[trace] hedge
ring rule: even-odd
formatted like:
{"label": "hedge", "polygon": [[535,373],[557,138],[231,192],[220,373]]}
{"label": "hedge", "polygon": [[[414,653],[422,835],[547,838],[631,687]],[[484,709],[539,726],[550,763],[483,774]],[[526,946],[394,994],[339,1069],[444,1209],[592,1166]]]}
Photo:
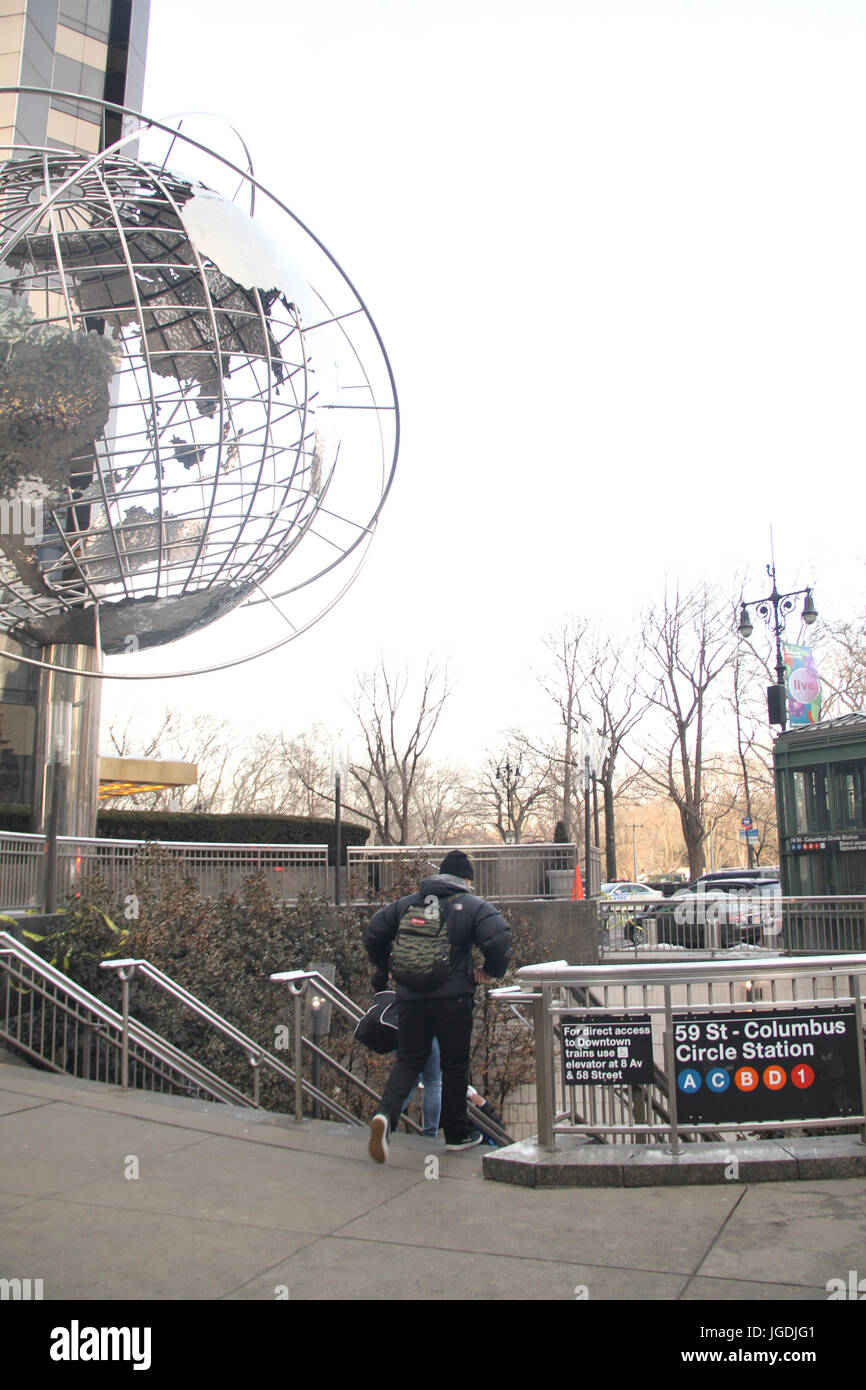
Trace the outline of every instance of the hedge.
{"label": "hedge", "polygon": [[[96,835],[102,838],[244,844],[327,844],[333,860],[335,846],[335,825],[333,820],[289,816],[192,813],[130,810],[101,810],[97,817]],[[22,833],[30,830],[30,811],[28,807],[0,804],[0,830]],[[365,845],[370,832],[365,826],[342,822],[342,841],[345,861],[346,847]]]}

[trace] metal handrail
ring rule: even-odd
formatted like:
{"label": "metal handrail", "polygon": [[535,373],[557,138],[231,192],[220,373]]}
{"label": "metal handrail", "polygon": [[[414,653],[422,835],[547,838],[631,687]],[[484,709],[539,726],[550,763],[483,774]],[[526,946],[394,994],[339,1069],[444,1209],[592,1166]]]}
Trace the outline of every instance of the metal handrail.
{"label": "metal handrail", "polygon": [[[555,1152],[555,1133],[586,1132],[589,1127],[557,1124],[565,1115],[556,1115],[554,1080],[554,1017],[575,1012],[575,1003],[555,1003],[554,991],[603,986],[622,991],[623,1003],[604,1003],[598,1014],[635,1012],[664,1016],[667,1084],[672,1103],[669,1125],[606,1125],[594,1127],[613,1136],[669,1134],[672,1154],[681,1152],[680,1134],[732,1130],[751,1133],[792,1128],[810,1129],[829,1125],[860,1126],[861,1139],[866,1144],[866,1054],[862,1045],[864,1032],[863,977],[866,973],[866,953],[803,957],[775,956],[725,961],[649,962],[633,965],[573,966],[562,960],[522,967],[518,972],[519,985],[489,991],[492,997],[512,1007],[520,1002],[531,1005],[534,1014],[539,1147]],[[690,996],[691,985],[708,985],[710,1003],[700,1005],[701,1013],[732,1009],[734,981],[752,981],[757,973],[772,983],[772,1000],[748,999],[742,1006],[755,1013],[787,1006],[853,1004],[858,1039],[860,1114],[810,1119],[679,1125],[675,1106],[676,1068],[673,1041],[673,1019],[697,1008]],[[812,976],[813,996],[808,1000],[797,997],[797,979]],[[780,1001],[776,996],[776,980],[792,980],[792,999]],[[729,986],[731,1003],[714,1003],[712,989],[723,982]],[[816,993],[818,979],[831,978],[835,992],[825,1000]],[[664,1003],[651,1004],[646,993],[650,986],[662,987]],[[628,1006],[628,989],[637,987],[642,997],[638,1006]],[[686,986],[686,1003],[674,1003],[672,990]],[[838,995],[835,981],[846,976],[848,994]]]}
{"label": "metal handrail", "polygon": [[[806,894],[797,896],[766,892],[773,885],[767,880],[758,880],[729,892],[723,885],[708,884],[703,898],[700,894],[654,899],[596,899],[600,952],[603,956],[630,955],[642,958],[646,953],[673,947],[728,956],[732,950],[766,951],[775,954],[860,952],[866,948],[866,894]],[[663,923],[663,941],[657,939]]]}
{"label": "metal handrail", "polygon": [[[301,1003],[307,987],[314,982],[317,989],[357,1024],[366,1013],[336,986],[317,971],[294,970],[272,974],[271,981],[287,984],[294,1001],[296,1039],[300,1036]],[[497,1124],[481,1113],[479,1107],[467,1103],[467,1118],[479,1129],[500,1144],[506,1144],[514,1142],[503,1126]],[[313,1052],[353,1080],[378,1102],[382,1096],[346,1072],[329,1056],[303,1036],[302,1043],[307,1045]],[[400,1117],[405,1125],[415,1133],[422,1134],[423,1130],[404,1114]]]}
{"label": "metal handrail", "polygon": [[[8,933],[0,932],[0,966],[21,985],[33,990],[55,1007],[70,1015],[74,1012],[67,1001],[71,1000],[116,1036],[107,1038],[115,1047],[123,1048],[125,1039],[126,1057],[130,1041],[159,1062],[175,1071],[188,1083],[227,1103],[250,1104],[243,1093],[179,1050],[166,1040],[136,1020],[123,1017],[40,957]],[[5,1026],[2,1031],[5,1040],[15,1047],[19,1044],[15,1036]],[[32,975],[24,976],[20,966],[26,966]],[[12,968],[13,960],[19,963],[19,969]],[[58,989],[65,998],[57,998]],[[55,992],[50,993],[49,984]]]}
{"label": "metal handrail", "polygon": [[[259,1109],[259,1068],[263,1063],[294,1087],[297,1079],[297,1070],[290,1067],[260,1044],[237,1028],[175,981],[144,959],[102,961],[100,968],[118,970],[126,1002],[129,983],[137,974],[156,985],[218,1031],[245,1050],[253,1072],[253,1100],[245,1102]],[[302,1080],[303,1093],[323,1105],[340,1119],[358,1125],[363,1123],[347,1109]],[[347,1079],[355,1079],[358,1085],[366,1088],[335,1062]]]}
{"label": "metal handrail", "polygon": [[[709,982],[731,977],[749,979],[757,973],[764,975],[774,972],[783,976],[802,975],[849,975],[866,971],[866,954],[857,953],[831,956],[755,956],[726,960],[695,959],[682,962],[653,961],[630,965],[573,966],[564,961],[549,962],[523,967],[517,971],[518,978],[532,987],[541,985],[654,984],[672,983],[680,984]],[[506,994],[507,990],[492,990],[491,995],[498,996]]]}
{"label": "metal handrail", "polygon": [[[0,932],[0,966],[15,985],[31,991],[66,1015],[98,1030],[120,1054],[120,1087],[129,1090],[130,1046],[146,1055],[135,1057],[135,1065],[144,1065],[163,1080],[172,1080],[159,1070],[160,1065],[181,1077],[183,1082],[223,1102],[259,1109],[259,1071],[263,1064],[295,1087],[295,1118],[303,1119],[303,1098],[311,1099],[340,1120],[362,1128],[365,1122],[313,1084],[304,1079],[298,1068],[289,1066],[145,959],[130,958],[100,962],[100,969],[117,971],[122,987],[122,1013],[118,1013],[8,933]],[[149,981],[246,1052],[253,1074],[253,1098],[224,1080],[129,1014],[129,987],[135,977]],[[303,1035],[300,1025],[300,1004],[308,984],[312,983],[356,1024],[365,1011],[317,971],[292,971],[270,977],[288,984],[295,1001],[296,1060],[304,1046],[377,1103],[382,1095]],[[59,1072],[65,1070],[43,1051],[35,1049],[0,1023],[0,1038]],[[499,1142],[510,1142],[510,1135],[485,1116],[473,1113],[472,1122]],[[401,1119],[413,1133],[422,1134],[421,1128],[405,1114]]]}

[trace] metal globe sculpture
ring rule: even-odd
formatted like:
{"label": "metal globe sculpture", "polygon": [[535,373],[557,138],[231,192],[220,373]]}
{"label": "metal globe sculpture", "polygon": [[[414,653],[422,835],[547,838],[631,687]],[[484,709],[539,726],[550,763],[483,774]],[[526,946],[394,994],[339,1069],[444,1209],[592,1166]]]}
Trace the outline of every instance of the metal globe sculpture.
{"label": "metal globe sculpture", "polygon": [[0,614],[0,630],[43,647],[72,642],[116,654],[172,642],[243,604],[276,603],[291,637],[327,611],[356,575],[393,477],[399,434],[394,381],[378,332],[356,291],[324,247],[252,173],[174,126],[127,115],[125,138],[98,155],[15,149],[0,170]]}

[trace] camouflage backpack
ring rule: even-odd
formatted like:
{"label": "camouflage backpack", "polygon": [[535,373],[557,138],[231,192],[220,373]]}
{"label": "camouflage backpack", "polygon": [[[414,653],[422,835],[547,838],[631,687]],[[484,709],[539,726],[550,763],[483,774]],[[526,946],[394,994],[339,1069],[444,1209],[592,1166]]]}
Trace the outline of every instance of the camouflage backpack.
{"label": "camouflage backpack", "polygon": [[445,920],[440,911],[440,901],[436,895],[430,893],[422,903],[410,903],[400,921],[392,949],[390,964],[391,974],[396,983],[412,989],[422,991],[435,989],[445,981],[451,973],[450,962],[451,949]]}

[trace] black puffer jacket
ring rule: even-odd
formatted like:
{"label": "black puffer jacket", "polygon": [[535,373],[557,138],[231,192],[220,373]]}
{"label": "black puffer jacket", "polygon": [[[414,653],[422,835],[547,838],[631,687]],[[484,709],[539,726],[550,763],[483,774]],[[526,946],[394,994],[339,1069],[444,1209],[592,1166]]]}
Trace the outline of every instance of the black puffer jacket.
{"label": "black puffer jacket", "polygon": [[452,876],[443,875],[422,880],[418,892],[391,903],[377,911],[366,928],[364,942],[370,959],[379,970],[387,970],[393,942],[403,915],[410,905],[422,904],[428,895],[435,894],[440,900],[440,912],[444,919],[451,948],[451,975],[435,990],[420,992],[395,984],[397,998],[411,1000],[435,997],[449,997],[474,992],[475,987],[472,948],[476,947],[482,954],[484,971],[496,979],[504,975],[511,952],[510,930],[504,918],[491,904],[460,889]]}

